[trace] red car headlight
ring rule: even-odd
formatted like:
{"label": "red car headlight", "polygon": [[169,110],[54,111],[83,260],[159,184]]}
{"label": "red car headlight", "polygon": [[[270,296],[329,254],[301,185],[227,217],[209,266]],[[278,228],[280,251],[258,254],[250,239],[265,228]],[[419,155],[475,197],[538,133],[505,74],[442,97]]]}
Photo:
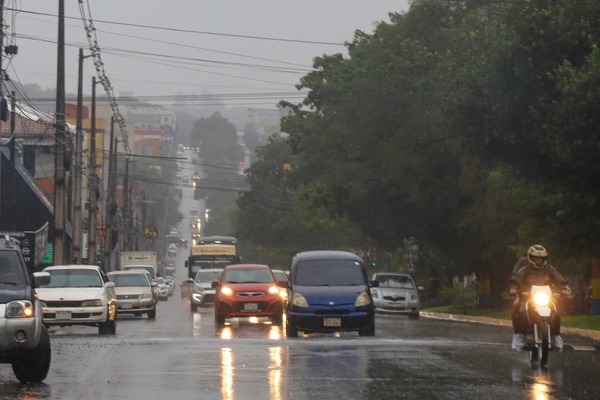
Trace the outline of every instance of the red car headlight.
{"label": "red car headlight", "polygon": [[220,293],[226,296],[232,296],[234,293],[233,289],[232,289],[229,287],[222,287]]}

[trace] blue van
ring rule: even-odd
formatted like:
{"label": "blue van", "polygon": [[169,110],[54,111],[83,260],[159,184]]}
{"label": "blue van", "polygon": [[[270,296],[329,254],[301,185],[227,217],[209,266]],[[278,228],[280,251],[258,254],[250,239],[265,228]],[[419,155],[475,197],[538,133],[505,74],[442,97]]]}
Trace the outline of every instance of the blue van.
{"label": "blue van", "polygon": [[316,250],[298,253],[293,257],[290,278],[291,291],[287,307],[286,332],[288,337],[297,337],[299,331],[312,332],[358,331],[360,336],[375,336],[375,315],[373,302],[370,292],[366,269],[361,258],[350,252],[334,250]]}

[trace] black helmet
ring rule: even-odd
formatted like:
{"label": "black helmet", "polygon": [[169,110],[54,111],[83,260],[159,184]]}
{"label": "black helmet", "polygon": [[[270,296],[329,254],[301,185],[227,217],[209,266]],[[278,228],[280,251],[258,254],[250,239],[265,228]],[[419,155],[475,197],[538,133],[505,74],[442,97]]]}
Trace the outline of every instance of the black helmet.
{"label": "black helmet", "polygon": [[[542,268],[544,265],[548,256],[547,250],[541,245],[537,244],[532,246],[528,249],[528,260],[529,264],[538,269]],[[539,264],[534,261],[533,257],[541,257],[542,261]]]}

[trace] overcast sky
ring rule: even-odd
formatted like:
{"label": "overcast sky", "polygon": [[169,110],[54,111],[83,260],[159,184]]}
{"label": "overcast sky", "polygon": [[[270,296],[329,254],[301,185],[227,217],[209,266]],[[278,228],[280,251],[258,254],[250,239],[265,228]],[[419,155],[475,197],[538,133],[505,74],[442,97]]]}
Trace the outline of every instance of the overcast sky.
{"label": "overcast sky", "polygon": [[[116,95],[130,93],[156,103],[169,104],[174,94],[200,95],[208,93],[220,95],[228,106],[243,105],[255,107],[273,107],[280,98],[301,101],[291,95],[298,80],[311,69],[313,57],[324,54],[345,53],[344,42],[351,41],[356,28],[371,34],[377,21],[389,22],[389,12],[406,12],[409,0],[306,0],[302,1],[264,0],[82,0],[86,18],[92,18],[105,70]],[[9,76],[22,84],[37,83],[44,89],[56,87],[56,53],[58,0],[5,0],[6,45],[14,41],[19,47],[18,55],[3,63]],[[79,47],[88,48],[78,0],[65,0],[65,35],[67,46],[65,52],[67,93],[77,93],[77,56]],[[84,61],[84,95],[90,94],[89,84],[94,73],[92,58]],[[17,13],[7,9],[19,9]]]}

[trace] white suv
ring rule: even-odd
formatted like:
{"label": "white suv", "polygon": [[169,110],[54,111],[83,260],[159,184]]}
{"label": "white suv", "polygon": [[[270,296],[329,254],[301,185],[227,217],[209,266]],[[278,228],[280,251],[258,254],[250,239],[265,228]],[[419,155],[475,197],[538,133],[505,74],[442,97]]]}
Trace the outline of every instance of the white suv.
{"label": "white suv", "polygon": [[[10,363],[17,379],[23,383],[39,383],[45,379],[49,370],[51,359],[51,344],[47,329],[42,322],[42,308],[35,294],[35,289],[18,245],[12,242],[7,235],[4,240],[0,241],[0,363]],[[48,283],[50,279],[49,275],[41,273],[35,280],[36,284]]]}
{"label": "white suv", "polygon": [[54,325],[64,326],[75,325],[97,326],[100,335],[116,334],[116,314],[117,302],[114,282],[110,282],[108,278],[98,266],[88,265],[61,265],[47,267],[42,271],[49,273],[51,278],[49,284],[38,287],[37,292],[43,306],[43,321],[47,326]]}

